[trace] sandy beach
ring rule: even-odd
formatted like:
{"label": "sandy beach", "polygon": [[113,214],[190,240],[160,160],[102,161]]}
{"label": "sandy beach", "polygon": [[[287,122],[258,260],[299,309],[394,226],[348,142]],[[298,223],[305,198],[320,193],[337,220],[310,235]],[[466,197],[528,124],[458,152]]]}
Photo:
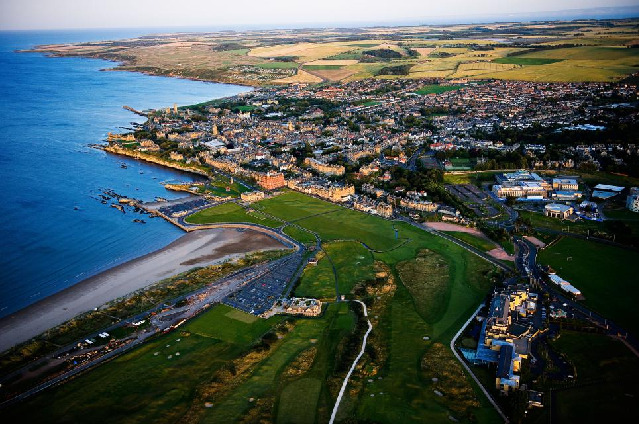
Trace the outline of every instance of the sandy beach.
{"label": "sandy beach", "polygon": [[196,267],[214,264],[241,254],[262,250],[283,248],[282,243],[262,233],[251,230],[238,231],[237,229],[221,228],[190,232],[164,248],[135,259],[105,271],[4,318],[0,319],[0,352],[29,339],[84,312],[88,311],[166,278]]}

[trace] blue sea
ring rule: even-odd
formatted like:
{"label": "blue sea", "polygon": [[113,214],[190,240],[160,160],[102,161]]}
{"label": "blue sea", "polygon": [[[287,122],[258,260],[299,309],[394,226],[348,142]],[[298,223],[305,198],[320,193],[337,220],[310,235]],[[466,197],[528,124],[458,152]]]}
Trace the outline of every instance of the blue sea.
{"label": "blue sea", "polygon": [[[120,39],[144,34],[139,30],[104,30],[92,31],[0,32],[0,217],[0,317],[5,316],[106,269],[163,247],[183,234],[164,220],[119,211],[99,201],[101,190],[110,189],[121,195],[149,201],[158,196],[171,199],[181,195],[164,190],[161,181],[194,181],[195,176],[107,154],[87,145],[103,142],[108,132],[123,132],[133,122],[143,122],[143,118],[122,109],[124,104],[139,110],[197,103],[246,91],[247,87],[150,76],[126,72],[104,72],[100,70],[116,66],[112,62],[80,58],[53,58],[40,54],[14,52],[40,44]],[[135,218],[145,219],[146,224],[134,223]]]}

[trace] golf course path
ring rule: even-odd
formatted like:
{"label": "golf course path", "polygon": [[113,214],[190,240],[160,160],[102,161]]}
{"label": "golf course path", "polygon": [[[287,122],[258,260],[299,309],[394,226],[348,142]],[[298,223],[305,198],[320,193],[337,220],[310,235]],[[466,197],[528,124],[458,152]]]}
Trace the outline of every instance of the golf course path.
{"label": "golf course path", "polygon": [[364,315],[367,319],[368,325],[368,329],[363,338],[361,351],[355,359],[348,372],[344,380],[333,409],[329,423],[329,424],[333,424],[337,412],[343,395],[347,386],[349,379],[357,364],[363,355],[364,353],[368,337],[373,328],[372,324],[368,318],[366,305],[358,299],[353,301],[359,303],[363,306]]}

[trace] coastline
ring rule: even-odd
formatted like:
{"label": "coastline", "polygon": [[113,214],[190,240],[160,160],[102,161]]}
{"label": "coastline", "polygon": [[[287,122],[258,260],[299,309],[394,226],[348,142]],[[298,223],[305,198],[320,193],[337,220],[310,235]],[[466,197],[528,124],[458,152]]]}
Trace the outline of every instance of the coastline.
{"label": "coastline", "polygon": [[197,267],[212,265],[244,254],[262,250],[271,250],[284,247],[280,242],[262,233],[250,230],[238,231],[234,229],[219,228],[196,231],[186,234],[163,248],[111,268],[16,312],[0,319],[0,353],[5,351],[79,315],[136,291],[147,287],[164,279]]}
{"label": "coastline", "polygon": [[249,84],[244,81],[234,81],[221,78],[203,78],[173,74],[172,72],[167,73],[159,68],[155,71],[145,68],[136,68],[133,62],[124,59],[118,60],[97,54],[93,54],[63,53],[52,48],[53,45],[37,45],[32,48],[26,49],[16,50],[16,53],[40,53],[50,58],[67,57],[102,60],[116,64],[114,67],[101,69],[101,71],[108,72],[132,72],[150,76],[173,78],[183,79],[193,81],[241,86],[253,89],[264,87],[270,84]]}

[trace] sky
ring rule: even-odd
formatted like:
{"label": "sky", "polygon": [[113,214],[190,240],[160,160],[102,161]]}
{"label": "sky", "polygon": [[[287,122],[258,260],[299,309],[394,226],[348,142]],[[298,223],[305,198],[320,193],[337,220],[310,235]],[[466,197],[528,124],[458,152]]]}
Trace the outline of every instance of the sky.
{"label": "sky", "polygon": [[221,0],[0,0],[0,30],[31,29],[44,29],[170,27],[187,27],[191,26],[219,28],[250,27],[265,27],[341,23],[435,23],[439,21],[474,22],[481,21],[481,17],[506,17],[521,14],[601,7],[639,6],[639,0],[405,0]]}

